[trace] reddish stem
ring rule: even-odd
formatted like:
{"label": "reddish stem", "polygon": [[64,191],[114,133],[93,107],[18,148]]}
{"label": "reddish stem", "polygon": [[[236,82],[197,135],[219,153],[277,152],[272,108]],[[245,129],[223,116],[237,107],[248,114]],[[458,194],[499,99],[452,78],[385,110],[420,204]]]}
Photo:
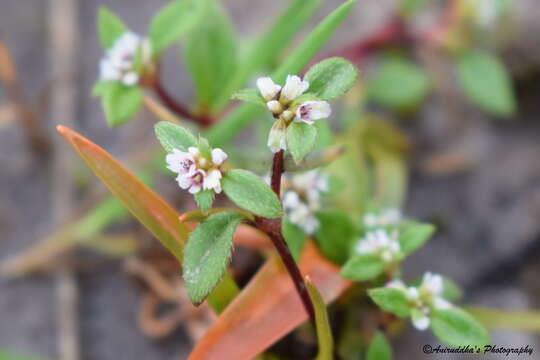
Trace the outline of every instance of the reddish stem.
{"label": "reddish stem", "polygon": [[173,99],[166,90],[158,77],[153,84],[153,88],[155,92],[161,100],[165,106],[180,117],[192,120],[204,127],[206,127],[212,124],[212,119],[207,116],[199,114],[195,114],[190,111],[182,104]]}
{"label": "reddish stem", "polygon": [[[306,311],[313,323],[315,323],[315,315],[314,306],[310,297],[303,277],[282,235],[281,229],[282,223],[281,218],[267,219],[269,218],[256,217],[254,224],[257,228],[264,232],[269,236],[280,256],[282,261],[286,268],[300,297]],[[271,183],[272,190],[280,197],[281,182],[281,178],[284,171],[284,151],[282,150],[274,154],[272,166]]]}
{"label": "reddish stem", "polygon": [[271,187],[278,197],[280,197],[281,183],[281,177],[284,171],[284,150],[280,150],[279,152],[274,155],[272,165],[271,183]]}

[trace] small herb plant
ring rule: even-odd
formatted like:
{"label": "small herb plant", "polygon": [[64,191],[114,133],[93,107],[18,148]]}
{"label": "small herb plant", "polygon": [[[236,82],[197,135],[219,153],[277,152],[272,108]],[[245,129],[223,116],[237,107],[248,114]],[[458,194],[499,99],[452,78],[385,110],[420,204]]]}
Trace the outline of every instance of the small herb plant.
{"label": "small herb plant", "polygon": [[[436,227],[404,217],[400,209],[405,190],[402,153],[408,142],[390,124],[361,116],[359,106],[352,106],[362,85],[370,98],[390,107],[405,108],[423,98],[429,83],[424,73],[401,58],[385,58],[376,74],[365,82],[359,79],[357,67],[344,57],[332,56],[308,65],[355,3],[348,0],[321,21],[296,49],[281,56],[289,42],[316,9],[319,0],[294,0],[271,28],[241,56],[232,23],[216,0],[173,0],[150,21],[147,38],[135,34],[111,11],[102,7],[98,15],[99,36],[105,53],[93,94],[100,97],[108,124],[115,127],[130,120],[144,103],[161,121],[154,126],[156,135],[166,154],[159,157],[185,194],[193,197],[198,208],[180,216],[163,200],[133,176],[103,150],[67,128],[58,129],[115,195],[182,264],[182,275],[189,298],[196,306],[207,299],[219,318],[194,350],[191,359],[206,359],[219,352],[220,359],[247,359],[257,355],[308,317],[316,326],[320,359],[331,359],[335,352],[350,360],[364,354],[371,360],[386,360],[392,356],[388,338],[394,325],[408,320],[420,331],[430,329],[440,341],[451,346],[481,346],[490,342],[488,332],[474,317],[456,305],[461,292],[451,280],[427,271],[420,280],[405,282],[400,265],[432,237]],[[461,44],[456,52],[460,79],[471,100],[496,114],[507,115],[513,112],[512,96],[504,74],[495,61],[487,55],[466,51]],[[255,229],[271,241],[281,261],[270,257],[245,289],[239,290],[228,271],[237,231],[242,226]],[[180,42],[188,71],[192,74],[197,101],[193,109],[180,104],[165,90],[160,74],[162,52]],[[370,344],[363,343],[358,331],[359,324],[333,324],[341,330],[339,339],[331,335],[332,312],[328,313],[324,304],[341,297],[338,305],[348,314],[369,311],[377,320],[379,332],[369,331]],[[233,145],[230,141],[250,122],[261,135],[255,146]],[[474,77],[489,71],[492,96],[483,93]],[[405,1],[402,10],[404,19],[415,11],[416,1]],[[217,196],[228,199],[229,207],[214,207]],[[252,153],[256,159],[249,161],[241,152]],[[150,98],[155,93],[162,105]],[[235,339],[234,347],[227,336]]]}

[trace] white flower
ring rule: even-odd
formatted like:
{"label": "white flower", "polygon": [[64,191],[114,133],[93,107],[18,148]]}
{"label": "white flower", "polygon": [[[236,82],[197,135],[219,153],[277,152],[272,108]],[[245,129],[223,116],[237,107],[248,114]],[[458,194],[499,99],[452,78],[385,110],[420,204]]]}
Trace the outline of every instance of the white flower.
{"label": "white flower", "polygon": [[368,227],[384,226],[391,225],[395,225],[402,221],[402,217],[401,213],[399,209],[393,208],[389,208],[380,212],[379,214],[371,213],[364,215],[363,220],[364,224]]}
{"label": "white flower", "polygon": [[126,32],[117,39],[113,45],[107,52],[100,62],[100,81],[119,81],[126,86],[133,86],[137,84],[139,80],[139,76],[134,68],[133,62],[139,48],[143,49],[143,52],[148,52],[149,42],[140,38],[140,37],[132,32]]}
{"label": "white flower", "polygon": [[453,305],[443,297],[444,285],[443,278],[439,275],[428,272],[423,275],[422,283],[418,286],[407,287],[401,280],[392,280],[384,286],[403,291],[412,309],[411,314],[411,319],[414,326],[420,330],[425,330],[429,327],[430,321],[429,317],[432,310],[435,309],[442,310],[451,308]]}
{"label": "white flower", "polygon": [[273,153],[277,153],[281,150],[287,150],[287,142],[286,138],[287,130],[287,124],[281,119],[277,119],[279,120],[275,121],[270,131],[267,143],[267,145]]}
{"label": "white flower", "polygon": [[188,152],[183,152],[177,149],[173,149],[173,153],[171,153],[166,156],[167,168],[170,170],[179,174],[186,174],[190,172],[194,171],[195,165],[195,161],[193,155]]}
{"label": "white flower", "polygon": [[306,101],[298,106],[296,114],[295,122],[300,122],[302,121],[308,124],[313,124],[314,120],[324,119],[329,117],[331,113],[331,109],[329,103],[325,101]]}
{"label": "white flower", "polygon": [[309,85],[308,81],[304,81],[299,77],[295,75],[288,75],[284,86],[281,91],[280,98],[280,102],[283,104],[288,104],[294,100],[308,89]]}
{"label": "white flower", "polygon": [[302,229],[307,235],[313,235],[319,227],[319,222],[314,214],[321,208],[320,199],[321,193],[328,191],[328,181],[326,176],[317,170],[306,172],[283,178],[283,206],[285,214],[288,220]]}
{"label": "white flower", "polygon": [[274,83],[270,77],[261,77],[263,78],[258,78],[256,83],[259,90],[264,99],[267,101],[273,100],[277,95],[281,89],[281,86],[278,85]]}
{"label": "white flower", "polygon": [[356,252],[360,254],[366,254],[377,255],[385,262],[391,262],[395,260],[399,254],[400,250],[400,245],[398,239],[399,235],[397,231],[393,231],[390,233],[383,229],[378,229],[376,230],[367,232],[364,238],[360,239],[356,247]]}
{"label": "white flower", "polygon": [[189,147],[187,152],[181,151],[173,148],[173,152],[166,156],[167,168],[178,174],[176,179],[179,185],[183,189],[187,189],[190,193],[195,194],[202,190],[212,190],[217,193],[222,192],[221,183],[222,174],[220,167],[227,158],[227,154],[222,150],[218,148],[212,150],[210,159],[205,158],[196,147]]}
{"label": "white flower", "polygon": [[283,197],[283,206],[287,219],[292,223],[300,227],[306,234],[311,235],[319,228],[319,222],[312,211],[310,209],[309,205],[303,202],[299,197],[298,193],[292,190],[288,190]]}

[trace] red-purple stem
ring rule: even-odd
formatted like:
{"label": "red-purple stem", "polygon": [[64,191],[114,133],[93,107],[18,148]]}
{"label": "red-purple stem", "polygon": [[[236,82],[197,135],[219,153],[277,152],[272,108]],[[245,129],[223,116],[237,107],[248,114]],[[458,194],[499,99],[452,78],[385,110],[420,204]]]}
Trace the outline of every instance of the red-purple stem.
{"label": "red-purple stem", "polygon": [[[263,231],[269,236],[280,256],[282,261],[286,268],[302,301],[304,307],[312,322],[315,323],[315,314],[314,307],[303,277],[282,235],[281,228],[282,222],[281,218],[270,219],[266,218],[256,217],[255,222],[256,227]],[[271,187],[278,197],[280,197],[281,183],[281,178],[284,171],[284,151],[282,150],[275,154],[273,158],[271,180]]]}

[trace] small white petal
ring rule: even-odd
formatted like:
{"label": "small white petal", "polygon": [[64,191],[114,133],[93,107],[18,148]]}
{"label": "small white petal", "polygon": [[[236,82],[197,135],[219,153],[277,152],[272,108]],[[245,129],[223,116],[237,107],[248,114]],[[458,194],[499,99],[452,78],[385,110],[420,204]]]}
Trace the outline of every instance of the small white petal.
{"label": "small white petal", "polygon": [[313,235],[319,227],[319,222],[317,218],[312,215],[306,218],[303,228],[304,232],[308,235]]}
{"label": "small white petal", "polygon": [[137,84],[139,79],[139,77],[137,73],[133,72],[129,72],[122,76],[122,83],[126,86],[132,86]]}
{"label": "small white petal", "polygon": [[296,113],[295,121],[302,121],[311,124],[315,121],[320,119],[324,119],[329,117],[331,113],[331,109],[329,103],[325,101],[306,101],[298,106]]}
{"label": "small white petal", "polygon": [[176,179],[181,189],[188,189],[192,184],[192,180],[187,175],[181,174],[176,178]]}
{"label": "small white petal", "polygon": [[257,79],[257,86],[260,92],[264,99],[268,101],[274,99],[281,89],[281,86],[278,85],[274,83],[270,77],[262,77]]}
{"label": "small white petal", "polygon": [[298,195],[295,191],[289,190],[284,194],[283,199],[283,207],[288,208],[293,208],[297,206],[300,202],[299,196]]}
{"label": "small white petal", "polygon": [[428,328],[430,324],[430,320],[428,316],[424,315],[425,316],[421,316],[414,318],[412,318],[412,322],[415,327],[419,330],[423,331],[427,329]]}
{"label": "small white petal", "polygon": [[280,100],[282,103],[287,104],[294,100],[308,89],[309,85],[308,81],[302,81],[302,79],[295,75],[288,75],[285,85],[281,91]]}
{"label": "small white petal", "polygon": [[267,109],[274,114],[278,114],[282,113],[283,109],[283,108],[280,102],[276,100],[270,100],[272,101],[268,101],[266,105],[267,105]]}
{"label": "small white petal", "polygon": [[194,194],[198,193],[202,188],[203,187],[199,184],[194,184],[188,189],[189,193]]}
{"label": "small white petal", "polygon": [[286,150],[287,146],[286,137],[286,124],[280,120],[276,120],[270,131],[267,144],[270,149],[274,154],[281,150]]}
{"label": "small white petal", "polygon": [[221,172],[216,169],[211,171],[204,177],[203,184],[203,188],[209,190],[215,190],[217,193],[221,192],[221,183],[220,183],[222,176]]}
{"label": "small white petal", "polygon": [[445,310],[451,308],[453,305],[442,297],[435,297],[433,300],[433,307],[436,309],[441,310]]}
{"label": "small white petal", "polygon": [[173,153],[168,154],[166,157],[166,161],[168,165],[167,168],[174,172],[179,173],[185,173],[183,174],[189,173],[190,169],[194,164],[194,160],[191,154],[187,153],[188,152],[183,152],[177,149],[173,149]]}
{"label": "small white petal", "polygon": [[406,295],[408,299],[414,301],[418,299],[420,295],[418,289],[415,287],[408,287],[406,291]]}
{"label": "small white petal", "polygon": [[200,152],[198,148],[194,147],[189,147],[188,150],[189,153],[195,157],[198,157],[200,154]]}
{"label": "small white petal", "polygon": [[428,272],[426,273],[425,273],[423,278],[422,285],[424,287],[430,292],[434,295],[438,295],[442,293],[444,288],[442,276]]}
{"label": "small white petal", "polygon": [[228,157],[228,156],[223,150],[219,148],[216,148],[212,150],[212,162],[216,165],[221,165]]}

